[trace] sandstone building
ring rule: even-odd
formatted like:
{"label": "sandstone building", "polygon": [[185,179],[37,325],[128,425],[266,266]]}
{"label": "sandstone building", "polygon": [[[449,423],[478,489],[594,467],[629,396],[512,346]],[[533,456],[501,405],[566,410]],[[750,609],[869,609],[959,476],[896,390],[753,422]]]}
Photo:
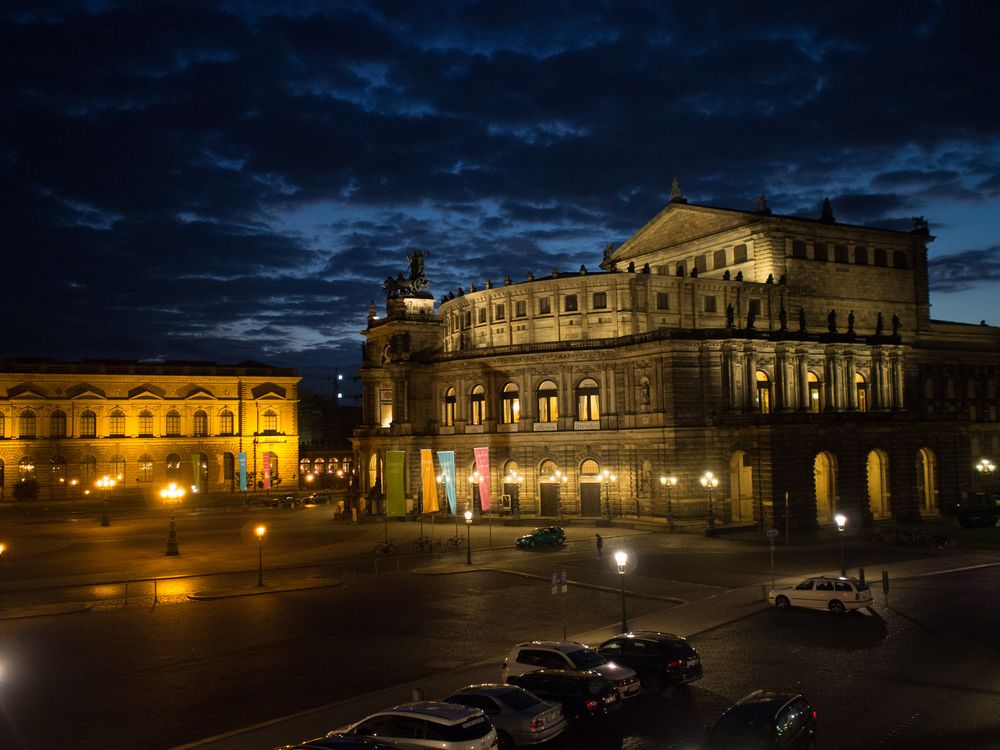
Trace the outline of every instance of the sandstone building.
{"label": "sandstone building", "polygon": [[827,205],[819,220],[773,215],[761,198],[754,212],[687,204],[677,187],[670,203],[622,245],[607,250],[599,268],[484,284],[447,294],[436,308],[419,268],[410,281],[388,279],[387,316],[369,312],[363,368],[363,424],[355,433],[356,462],[370,497],[382,489],[385,450],[406,450],[406,492],[415,499],[420,485],[418,449],[455,450],[459,506],[476,507],[473,448],[488,446],[493,493],[512,495],[514,510],[549,517],[619,515],[780,526],[786,518],[797,528],[830,523],[835,512],[844,512],[855,523],[935,514],[969,490],[976,458],[1000,453],[1000,328],[935,321],[930,317],[927,246],[933,239],[922,219],[908,232],[839,224]]}
{"label": "sandstone building", "polygon": [[[0,485],[4,502],[13,500],[16,485],[31,480],[37,483],[39,499],[71,499],[99,493],[156,500],[162,487],[171,482],[203,492],[239,491],[239,453],[246,453],[249,490],[262,490],[265,481],[275,488],[286,482],[296,487],[298,464],[297,394],[299,378],[294,371],[253,363],[222,365],[211,363],[108,361],[66,362],[0,359]],[[109,478],[115,487],[99,490],[97,483]]]}

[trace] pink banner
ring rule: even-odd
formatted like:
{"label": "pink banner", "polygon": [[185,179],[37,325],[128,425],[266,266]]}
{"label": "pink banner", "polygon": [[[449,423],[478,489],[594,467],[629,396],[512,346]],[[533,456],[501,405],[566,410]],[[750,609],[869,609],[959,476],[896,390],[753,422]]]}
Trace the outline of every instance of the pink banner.
{"label": "pink banner", "polygon": [[269,490],[271,486],[271,469],[270,460],[271,456],[270,452],[265,452],[263,455],[263,486],[265,490]]}
{"label": "pink banner", "polygon": [[479,492],[482,512],[487,512],[491,504],[491,490],[488,447],[474,448],[474,453],[477,470],[480,474],[479,487]]}

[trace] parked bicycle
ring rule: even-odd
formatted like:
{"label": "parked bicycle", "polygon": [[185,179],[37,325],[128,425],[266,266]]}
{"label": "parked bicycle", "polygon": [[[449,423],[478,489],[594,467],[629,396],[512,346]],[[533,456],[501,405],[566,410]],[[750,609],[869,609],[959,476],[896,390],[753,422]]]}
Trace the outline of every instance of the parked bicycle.
{"label": "parked bicycle", "polygon": [[421,552],[430,552],[435,553],[444,551],[445,547],[444,543],[437,539],[428,537],[419,537],[414,541],[413,546],[416,551]]}
{"label": "parked bicycle", "polygon": [[465,540],[461,535],[449,537],[445,544],[447,549],[452,551],[457,550],[463,543],[464,545]]}
{"label": "parked bicycle", "polygon": [[379,555],[394,555],[397,551],[396,545],[391,542],[383,541],[378,543],[377,543],[374,549],[374,554]]}

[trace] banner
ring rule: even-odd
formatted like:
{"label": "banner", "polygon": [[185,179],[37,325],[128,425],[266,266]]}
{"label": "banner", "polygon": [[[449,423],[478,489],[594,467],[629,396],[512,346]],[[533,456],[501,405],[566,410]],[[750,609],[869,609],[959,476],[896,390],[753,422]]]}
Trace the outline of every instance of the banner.
{"label": "banner", "polygon": [[386,451],[386,512],[387,516],[405,516],[404,476],[404,469],[405,451]]}
{"label": "banner", "polygon": [[271,453],[268,451],[263,453],[263,488],[268,491],[271,487]]}
{"label": "banner", "polygon": [[244,452],[238,452],[239,478],[239,487],[241,492],[247,492],[247,454]]}
{"label": "banner", "polygon": [[421,475],[422,497],[423,499],[421,511],[427,513],[436,512],[440,510],[437,494],[432,451],[429,449],[420,449],[420,455]]}
{"label": "banner", "polygon": [[480,504],[482,512],[487,512],[491,505],[491,488],[489,462],[489,451],[487,447],[474,448],[475,459],[477,470],[480,474],[479,489]]}
{"label": "banner", "polygon": [[448,502],[451,514],[455,516],[457,509],[457,505],[455,479],[455,460],[454,451],[437,451],[438,458],[446,491],[446,495]]}

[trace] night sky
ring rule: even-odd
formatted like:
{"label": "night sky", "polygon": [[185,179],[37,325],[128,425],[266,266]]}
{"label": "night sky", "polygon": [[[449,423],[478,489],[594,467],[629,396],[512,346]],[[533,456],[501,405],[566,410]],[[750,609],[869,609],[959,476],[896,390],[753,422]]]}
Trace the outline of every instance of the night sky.
{"label": "night sky", "polygon": [[674,176],[691,203],[750,209],[762,193],[775,213],[815,217],[828,196],[838,221],[909,230],[912,217],[925,216],[937,240],[931,245],[931,315],[937,319],[1000,325],[1000,43],[1000,3],[902,2],[436,2],[22,3],[8,0],[0,12],[0,138],[3,335],[0,356],[255,361],[298,368],[305,386],[328,392],[334,368],[355,375],[369,299],[384,305],[383,280],[407,269],[407,253],[428,250],[427,271],[435,297],[475,283],[597,267],[606,244],[622,242],[666,204]]}

